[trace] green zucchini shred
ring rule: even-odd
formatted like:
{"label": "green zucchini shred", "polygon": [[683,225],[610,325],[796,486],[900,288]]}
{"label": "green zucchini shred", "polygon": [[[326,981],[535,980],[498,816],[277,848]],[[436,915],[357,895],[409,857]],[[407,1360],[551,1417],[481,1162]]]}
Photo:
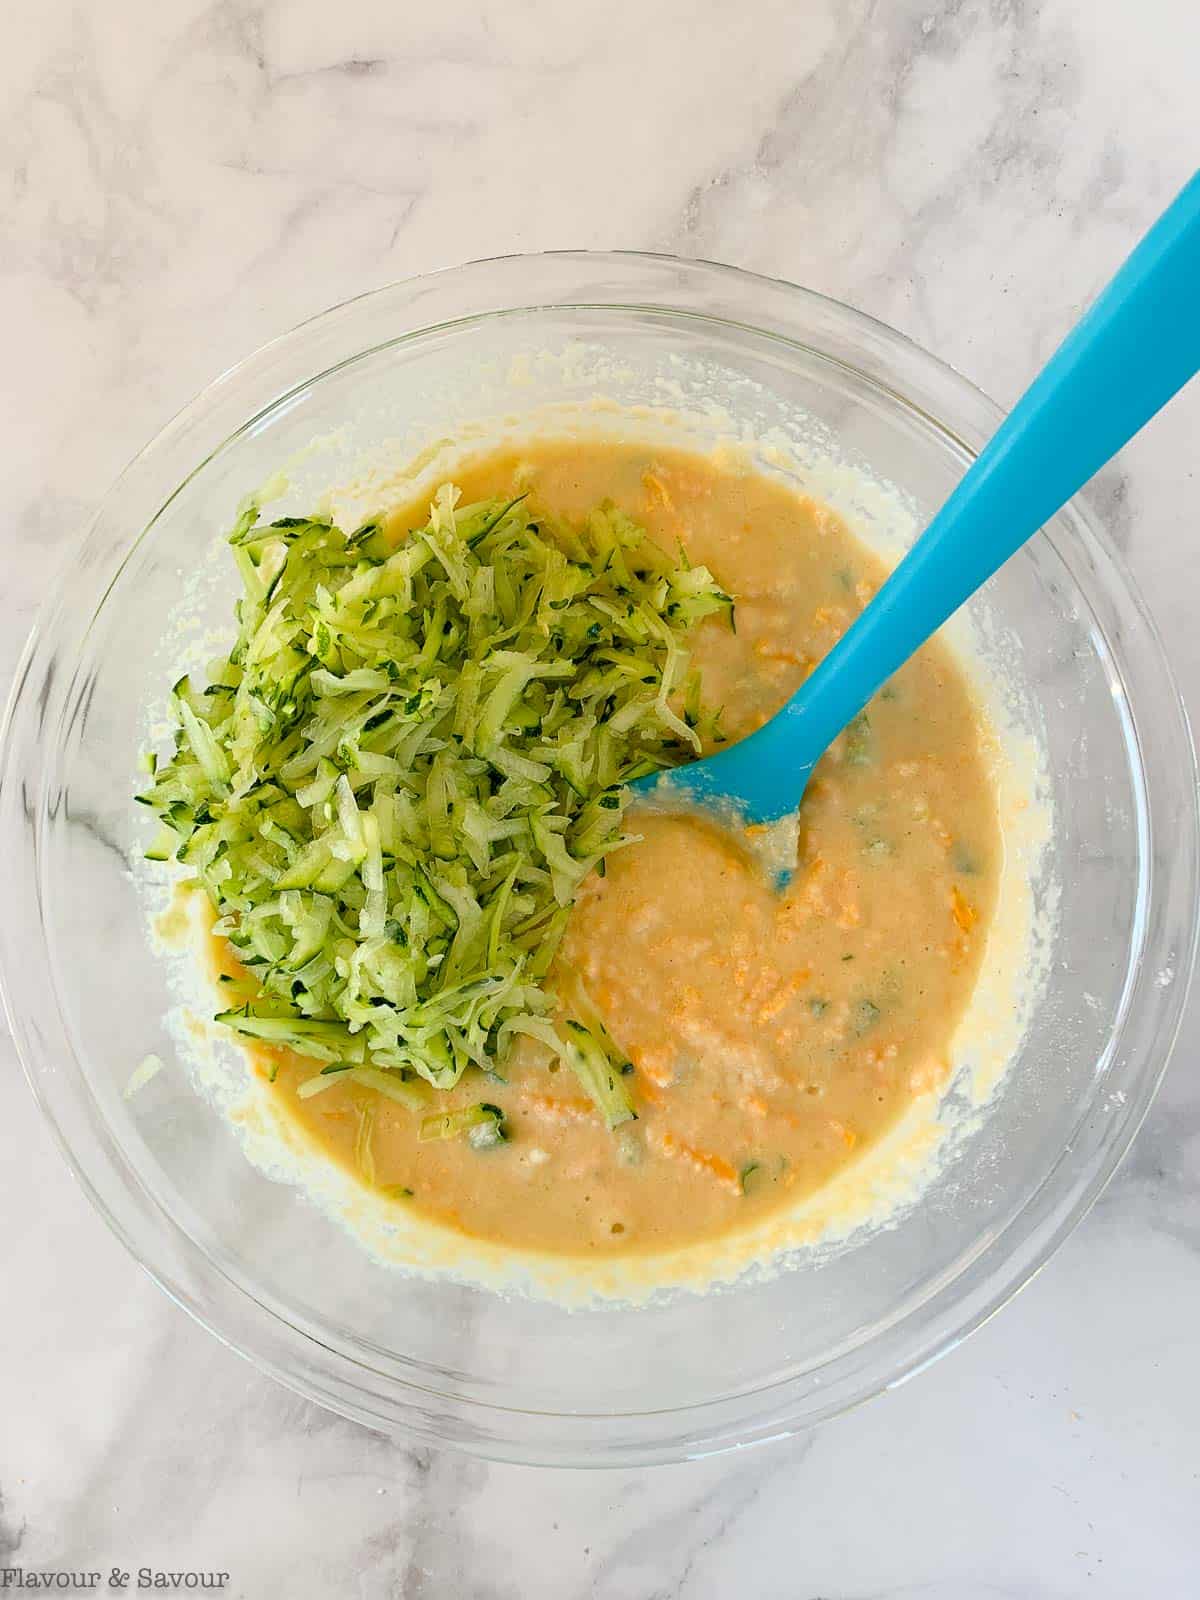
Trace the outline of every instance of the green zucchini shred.
{"label": "green zucchini shred", "polygon": [[[622,827],[632,778],[680,763],[717,734],[688,661],[687,634],[707,616],[733,617],[733,605],[706,569],[664,552],[613,505],[601,506],[577,529],[529,512],[523,497],[459,506],[457,489],[441,487],[426,524],[389,549],[376,522],[347,535],[326,517],[285,517],[264,525],[253,501],[244,503],[229,541],[243,584],[234,647],[212,666],[202,692],[185,676],[173,688],[174,751],[142,758],[149,784],[137,797],[162,823],[148,858],[182,862],[205,889],[223,935],[255,984],[255,997],[216,1019],[239,1034],[287,1046],[328,1065],[299,1092],[317,1093],[344,1073],[418,1111],[429,1104],[427,1089],[451,1090],[470,1066],[497,1073],[517,1035],[536,1037],[574,1071],[611,1129],[635,1117],[626,1083],[628,1064],[595,1015],[562,1024],[548,978],[569,911],[586,876],[629,840]],[[503,1118],[479,1107],[425,1117],[421,1130],[439,1120],[483,1145],[505,1137]]]}
{"label": "green zucchini shred", "polygon": [[505,1120],[501,1109],[489,1103],[480,1103],[450,1112],[433,1114],[424,1118],[419,1126],[418,1137],[423,1142],[456,1138],[464,1134],[473,1148],[484,1149],[506,1142],[508,1136]]}

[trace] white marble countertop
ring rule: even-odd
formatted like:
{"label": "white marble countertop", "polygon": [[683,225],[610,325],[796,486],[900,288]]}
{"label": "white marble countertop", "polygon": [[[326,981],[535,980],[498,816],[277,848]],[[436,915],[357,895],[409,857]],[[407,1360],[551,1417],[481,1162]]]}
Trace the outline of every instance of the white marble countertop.
{"label": "white marble countertop", "polygon": [[[0,326],[5,486],[2,685],[50,576],[126,458],[219,369],[303,317],[362,288],[471,256],[556,246],[627,246],[715,257],[786,276],[841,297],[900,327],[1002,399],[1012,399],[1083,303],[1195,165],[1200,13],[1192,0],[819,0],[612,0],[604,6],[447,0],[419,10],[383,0],[48,0],[9,17],[4,50]],[[10,1041],[0,1038],[0,1568],[228,1570],[227,1595],[512,1600],[817,1597],[1188,1596],[1200,1593],[1200,1086],[1200,1012],[1194,1004],[1164,1093],[1106,1197],[1042,1276],[980,1334],[899,1392],[796,1442],[682,1467],[593,1475],[499,1467],[387,1443],[286,1394],[195,1326],[136,1269],[69,1179],[20,1077]],[[1196,715],[1200,708],[1200,630],[1194,621],[1200,389],[1193,387],[1103,476],[1094,493],[1154,609]]]}

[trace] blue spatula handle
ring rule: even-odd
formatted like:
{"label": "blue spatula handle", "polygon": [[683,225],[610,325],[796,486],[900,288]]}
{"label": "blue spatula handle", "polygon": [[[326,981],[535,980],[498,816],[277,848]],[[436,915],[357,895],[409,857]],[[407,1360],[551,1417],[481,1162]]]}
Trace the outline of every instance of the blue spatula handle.
{"label": "blue spatula handle", "polygon": [[756,756],[788,763],[788,749],[823,750],[910,655],[1200,369],[1200,176],[1198,172],[1139,245],[1017,404],[924,533],[856,623],[781,712],[755,736]]}

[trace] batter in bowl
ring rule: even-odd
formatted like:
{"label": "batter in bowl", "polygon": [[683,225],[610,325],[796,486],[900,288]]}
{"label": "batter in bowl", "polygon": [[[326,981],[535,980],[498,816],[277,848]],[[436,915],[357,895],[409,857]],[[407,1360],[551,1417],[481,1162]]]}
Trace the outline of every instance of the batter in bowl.
{"label": "batter in bowl", "polygon": [[[601,1021],[630,1066],[623,1087],[637,1116],[610,1130],[576,1079],[535,1039],[519,1038],[494,1076],[470,1068],[456,1087],[436,1096],[438,1113],[484,1106],[508,1137],[497,1142],[421,1138],[422,1116],[360,1081],[329,1079],[318,1094],[301,1094],[322,1065],[276,1045],[253,1044],[250,1055],[289,1119],[318,1152],[401,1206],[457,1232],[520,1250],[566,1254],[645,1254],[722,1236],[812,1195],[895,1125],[916,1098],[938,1092],[952,1070],[951,1042],[976,983],[996,895],[1001,849],[990,748],[965,678],[946,647],[936,640],[905,666],[826,755],[812,779],[801,811],[797,871],[784,894],[770,888],[748,840],[700,819],[631,809],[625,826],[639,837],[583,882],[549,978],[566,1014]],[[689,642],[704,701],[724,738],[738,739],[769,718],[838,639],[884,580],[884,569],[829,509],[736,462],[616,441],[551,438],[467,460],[453,474],[464,504],[525,494],[526,511],[572,522],[611,501],[662,546],[706,567],[735,604],[733,623],[715,615],[697,625]],[[394,541],[426,520],[429,501],[392,510],[385,528]],[[213,953],[227,977],[240,969],[219,937]]]}

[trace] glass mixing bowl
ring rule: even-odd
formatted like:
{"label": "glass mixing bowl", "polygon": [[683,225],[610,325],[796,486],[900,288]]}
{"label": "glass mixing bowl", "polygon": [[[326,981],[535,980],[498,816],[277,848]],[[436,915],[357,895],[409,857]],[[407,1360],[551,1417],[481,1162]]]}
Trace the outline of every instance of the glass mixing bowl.
{"label": "glass mixing bowl", "polygon": [[236,580],[212,546],[240,499],[290,458],[299,494],[342,456],[502,410],[607,395],[629,405],[669,400],[763,435],[774,429],[886,484],[919,524],[945,497],[1001,414],[964,380],[885,326],[809,291],[718,266],[657,257],[576,253],[487,261],[371,293],[308,322],[219,379],[161,433],[118,481],[52,592],[18,669],[0,765],[0,847],[8,867],[0,956],[11,1028],[35,1094],[92,1201],[135,1256],[181,1306],[260,1367],[312,1399],[376,1428],[517,1461],[606,1465],[667,1460],[789,1434],[898,1383],[974,1329],[1037,1270],[1094,1201],[1133,1137],[1163,1072],[1183,1005],[1195,938],[1197,827],[1193,754],[1181,702],[1145,606],[1085,505],[1069,505],[976,600],[1036,716],[1056,822],[1045,865],[1062,896],[1045,955],[1047,977],[1020,1050],[985,1116],[913,1209],[772,1279],[646,1305],[579,1310],[406,1275],[376,1263],[302,1195],[255,1170],[214,1108],[174,1069],[127,1101],[121,1091],[143,1056],[176,1054],[165,1020],[175,1003],[165,963],[151,949],[130,861],[144,846],[144,826],[130,800],[149,702],[161,698],[185,631],[226,616]]}

